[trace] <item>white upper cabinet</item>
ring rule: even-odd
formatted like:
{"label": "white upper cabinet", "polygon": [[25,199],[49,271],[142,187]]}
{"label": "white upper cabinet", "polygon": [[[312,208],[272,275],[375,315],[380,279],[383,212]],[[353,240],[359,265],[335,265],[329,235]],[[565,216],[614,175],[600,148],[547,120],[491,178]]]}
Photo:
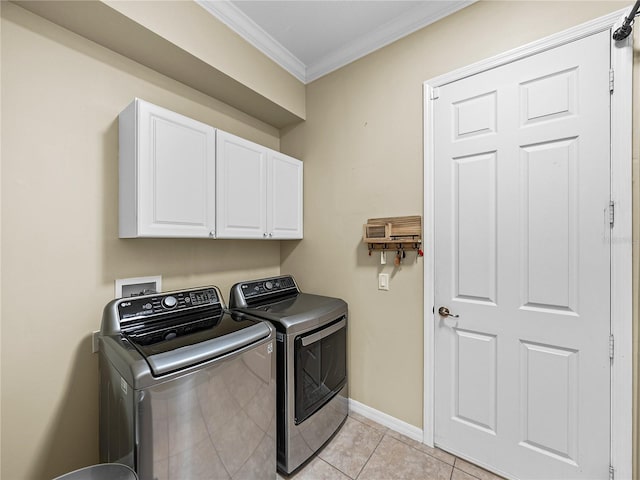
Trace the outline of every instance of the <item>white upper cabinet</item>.
{"label": "white upper cabinet", "polygon": [[216,131],[213,127],[136,98],[119,116],[119,173],[120,179],[119,202],[120,238],[143,237],[215,237],[215,141]]}
{"label": "white upper cabinet", "polygon": [[217,138],[217,228],[218,238],[265,238],[267,225],[265,204],[267,181],[267,148],[223,131],[219,131]]}
{"label": "white upper cabinet", "polygon": [[294,239],[302,237],[302,162],[298,160],[228,133],[217,130],[217,238],[238,238]]}
{"label": "white upper cabinet", "polygon": [[119,202],[119,226],[121,238],[146,237],[224,238],[247,239],[302,239],[302,162],[296,159],[163,108],[136,98],[119,116],[119,175],[120,179]]}
{"label": "white upper cabinet", "polygon": [[269,237],[285,239],[285,238],[296,239],[303,238],[303,163],[296,159],[275,151],[268,151],[267,213],[267,233]]}

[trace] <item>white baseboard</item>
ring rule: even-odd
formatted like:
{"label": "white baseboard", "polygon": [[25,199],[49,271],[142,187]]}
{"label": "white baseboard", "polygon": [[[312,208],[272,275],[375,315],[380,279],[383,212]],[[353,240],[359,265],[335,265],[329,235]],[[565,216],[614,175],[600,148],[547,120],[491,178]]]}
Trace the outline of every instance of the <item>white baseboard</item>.
{"label": "white baseboard", "polygon": [[350,398],[349,401],[349,410],[361,415],[382,425],[421,443],[423,442],[423,430],[417,427],[370,407]]}

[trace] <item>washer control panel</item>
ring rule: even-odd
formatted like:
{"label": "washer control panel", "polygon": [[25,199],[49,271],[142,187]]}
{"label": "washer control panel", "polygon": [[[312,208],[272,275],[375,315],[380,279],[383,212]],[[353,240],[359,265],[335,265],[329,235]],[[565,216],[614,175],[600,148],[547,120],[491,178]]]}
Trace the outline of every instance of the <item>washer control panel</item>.
{"label": "washer control panel", "polygon": [[176,292],[169,293],[165,295],[161,294],[127,298],[122,300],[118,305],[118,312],[121,320],[143,317],[171,312],[175,312],[196,307],[216,305],[221,303],[215,289],[210,288],[196,290]]}

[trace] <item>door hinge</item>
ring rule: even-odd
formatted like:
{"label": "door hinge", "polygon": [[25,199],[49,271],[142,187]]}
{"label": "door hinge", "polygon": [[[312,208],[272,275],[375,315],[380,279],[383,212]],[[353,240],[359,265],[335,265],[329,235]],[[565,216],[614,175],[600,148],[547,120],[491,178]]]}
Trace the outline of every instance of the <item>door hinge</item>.
{"label": "door hinge", "polygon": [[613,93],[614,89],[614,70],[612,69],[610,69],[609,74],[609,89],[610,93]]}
{"label": "door hinge", "polygon": [[439,97],[439,88],[433,88],[431,91],[430,99],[433,100],[438,99]]}
{"label": "door hinge", "polygon": [[610,465],[609,468],[609,480],[614,480],[615,470],[614,472],[614,467]]}
{"label": "door hinge", "polygon": [[614,337],[615,336],[611,335],[609,337],[609,358],[612,359],[614,358]]}
{"label": "door hinge", "polygon": [[610,201],[609,204],[609,221],[610,227],[613,227],[614,226],[615,216],[615,203],[614,201]]}

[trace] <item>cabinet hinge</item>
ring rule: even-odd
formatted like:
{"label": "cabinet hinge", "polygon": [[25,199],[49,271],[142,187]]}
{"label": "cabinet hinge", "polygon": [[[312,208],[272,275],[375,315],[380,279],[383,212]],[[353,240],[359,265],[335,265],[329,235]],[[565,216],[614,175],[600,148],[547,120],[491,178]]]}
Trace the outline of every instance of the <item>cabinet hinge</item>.
{"label": "cabinet hinge", "polygon": [[609,468],[609,480],[614,480],[615,473],[614,468],[614,467],[610,465]]}
{"label": "cabinet hinge", "polygon": [[612,69],[610,69],[609,74],[609,89],[610,93],[613,93],[614,89],[614,70]]}
{"label": "cabinet hinge", "polygon": [[614,226],[615,216],[615,203],[614,201],[610,201],[609,204],[609,221],[610,227],[613,227]]}
{"label": "cabinet hinge", "polygon": [[614,357],[614,337],[615,336],[611,335],[609,337],[609,355],[610,359],[613,359]]}
{"label": "cabinet hinge", "polygon": [[431,91],[430,99],[433,100],[438,99],[439,97],[439,88],[433,88]]}

